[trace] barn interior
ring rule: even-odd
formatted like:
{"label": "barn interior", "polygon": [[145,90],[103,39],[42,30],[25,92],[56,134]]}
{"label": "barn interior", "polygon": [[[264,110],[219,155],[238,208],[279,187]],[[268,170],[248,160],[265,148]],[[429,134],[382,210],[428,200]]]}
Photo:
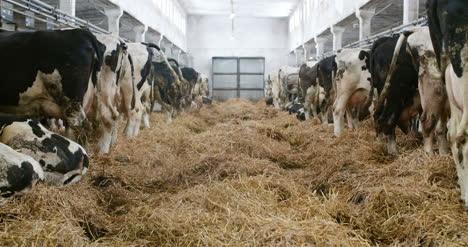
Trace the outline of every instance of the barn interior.
{"label": "barn interior", "polygon": [[90,170],[78,184],[62,187],[39,184],[30,193],[0,202],[0,245],[5,246],[375,246],[461,246],[468,246],[468,212],[461,203],[456,166],[451,155],[428,154],[423,151],[421,134],[397,132],[398,155],[389,154],[385,146],[376,140],[373,119],[364,120],[358,130],[346,130],[340,138],[333,135],[333,124],[324,124],[317,118],[301,121],[295,116],[265,104],[265,87],[269,73],[283,66],[299,67],[309,61],[318,61],[347,48],[369,49],[378,38],[403,32],[409,28],[426,24],[426,0],[132,0],[0,0],[0,30],[17,32],[71,28],[86,28],[95,33],[119,36],[129,42],[153,43],[160,47],[167,57],[178,61],[180,66],[193,68],[208,77],[211,104],[181,114],[170,123],[166,122],[164,112],[151,113],[151,129],[142,128],[139,136],[127,139],[122,133],[125,124],[120,124],[118,138],[107,155],[95,151],[98,140],[92,133],[89,137]]}

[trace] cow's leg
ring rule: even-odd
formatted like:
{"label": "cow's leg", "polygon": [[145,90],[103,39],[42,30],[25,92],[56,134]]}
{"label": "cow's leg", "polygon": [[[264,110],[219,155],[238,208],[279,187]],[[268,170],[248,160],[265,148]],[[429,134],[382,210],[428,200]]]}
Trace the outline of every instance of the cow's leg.
{"label": "cow's leg", "polygon": [[428,153],[433,153],[433,144],[434,130],[436,126],[437,122],[437,120],[434,115],[426,111],[424,111],[420,119],[422,127],[422,131],[424,142],[424,151]]}
{"label": "cow's leg", "polygon": [[437,124],[435,134],[436,132],[438,146],[439,150],[439,154],[448,154],[447,133],[447,118],[441,118]]}
{"label": "cow's leg", "polygon": [[334,104],[333,109],[334,132],[335,136],[340,136],[344,128],[344,116],[346,109],[346,105],[347,105],[350,94],[346,92],[342,92],[344,93],[338,97]]}
{"label": "cow's leg", "polygon": [[346,106],[345,115],[347,122],[348,128],[351,130],[353,130],[353,124],[352,113],[351,108],[347,107]]}
{"label": "cow's leg", "polygon": [[394,131],[390,134],[386,135],[387,146],[387,150],[389,154],[396,155],[400,154],[399,153],[396,146],[396,140],[395,131]]}
{"label": "cow's leg", "polygon": [[118,131],[120,123],[122,119],[122,117],[118,117],[118,118],[114,123],[113,127],[112,128],[112,138],[111,143],[115,143],[117,141],[118,135]]}
{"label": "cow's leg", "polygon": [[135,129],[135,125],[137,120],[137,114],[135,110],[135,109],[128,111],[127,121],[126,128],[125,126],[124,133],[127,138],[133,137],[134,135],[133,130]]}
{"label": "cow's leg", "polygon": [[150,119],[149,115],[145,110],[145,113],[143,115],[143,119],[144,127],[147,128],[151,128]]}
{"label": "cow's leg", "polygon": [[354,130],[358,130],[360,125],[359,118],[359,109],[355,107],[350,110],[351,116],[351,126],[350,128]]}
{"label": "cow's leg", "polygon": [[[461,91],[463,92],[461,100],[463,110],[459,126],[457,132],[456,141],[461,144],[467,142],[468,134],[468,61],[461,61],[465,62],[463,74],[461,78],[455,75],[453,71],[452,64],[447,68],[452,70],[450,74],[451,74],[452,85],[457,85],[457,87],[462,89]],[[468,57],[468,43],[462,52],[462,56],[461,60],[468,60],[468,59],[464,58],[463,56]]]}
{"label": "cow's leg", "polygon": [[448,139],[451,146],[452,156],[455,162],[457,171],[458,180],[461,190],[461,199],[464,203],[465,206],[468,210],[468,146],[466,142],[459,142],[459,137],[460,129],[461,125],[460,125],[463,113],[460,109],[457,98],[457,92],[456,87],[461,85],[457,85],[456,76],[452,76],[453,74],[452,68],[450,64],[446,71],[446,86],[450,105],[450,109],[451,115],[448,125]]}
{"label": "cow's leg", "polygon": [[[304,100],[304,109],[306,121],[312,117],[313,105],[312,101],[313,99],[313,86],[312,86],[307,89],[306,94]],[[315,117],[315,114],[314,115]]]}
{"label": "cow's leg", "polygon": [[100,115],[101,119],[100,128],[101,136],[99,139],[97,146],[98,152],[101,154],[105,154],[109,153],[112,140],[112,132],[115,120],[113,118],[111,109],[108,107],[101,106],[103,107],[100,107]]}

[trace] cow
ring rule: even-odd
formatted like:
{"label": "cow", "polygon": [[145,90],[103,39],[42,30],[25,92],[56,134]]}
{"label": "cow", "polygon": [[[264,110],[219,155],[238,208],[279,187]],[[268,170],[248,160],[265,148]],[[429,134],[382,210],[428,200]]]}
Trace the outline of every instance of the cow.
{"label": "cow", "polygon": [[[145,94],[150,96],[153,90],[152,71],[152,62],[154,54],[154,49],[145,44],[137,43],[127,43],[128,58],[130,67],[125,69],[131,73],[125,73],[121,83],[120,90],[122,99],[121,106],[121,110],[127,118],[127,123],[124,131],[125,137],[134,137],[139,135],[140,127],[143,120],[145,127],[150,128],[149,115],[152,109],[152,100],[150,99],[141,101]],[[157,46],[153,46],[159,51]]]}
{"label": "cow", "polygon": [[312,117],[318,117],[320,102],[320,92],[323,91],[318,82],[317,71],[318,73],[318,63],[315,61],[310,61],[301,65],[299,72],[299,90],[302,101],[304,105],[305,118],[309,119]]}
{"label": "cow", "polygon": [[375,130],[380,141],[386,140],[388,153],[393,154],[398,154],[395,137],[395,130],[397,126],[405,133],[409,133],[412,119],[416,118],[421,112],[420,96],[418,92],[418,73],[413,63],[411,55],[407,50],[407,40],[408,33],[404,33],[399,36],[387,37],[381,38],[374,42],[371,50],[370,59],[370,68],[372,80],[372,87],[370,93],[370,98],[373,98],[374,88],[377,89],[378,95],[374,113]]}
{"label": "cow", "polygon": [[290,102],[286,105],[286,109],[289,113],[290,115],[295,114],[298,120],[305,121],[306,119],[304,110],[304,106],[299,101],[297,97],[295,101],[294,99],[294,102]]}
{"label": "cow", "polygon": [[320,116],[323,123],[329,123],[332,115],[332,106],[334,102],[335,98],[335,90],[333,87],[333,81],[337,71],[337,65],[335,61],[335,55],[324,58],[317,63],[317,73],[318,81],[320,88],[319,97],[320,107],[319,105],[320,112]]}
{"label": "cow", "polygon": [[298,95],[298,83],[299,68],[295,67],[288,66],[284,66],[279,69],[278,74],[278,81],[281,87],[279,98],[280,104],[284,109],[286,104],[293,101]]}
{"label": "cow", "polygon": [[192,101],[194,100],[193,95],[193,90],[197,83],[199,74],[196,70],[192,68],[186,67],[180,68],[179,66],[179,76],[185,80],[186,82],[188,87],[186,88],[185,89],[184,97],[184,101],[186,105],[186,109],[187,109],[195,104],[196,107],[196,103]]}
{"label": "cow", "polygon": [[464,201],[465,208],[468,208],[468,146],[466,141],[468,134],[468,46],[468,2],[465,0],[428,0],[426,5],[428,16],[428,21],[432,43],[434,48],[439,67],[444,77],[450,105],[450,115],[448,135],[453,157],[456,164],[460,187],[461,187],[461,200]]}
{"label": "cow", "polygon": [[31,157],[38,163],[44,172],[45,182],[55,185],[69,185],[78,182],[89,169],[89,157],[85,149],[78,144],[64,137],[54,133],[48,130],[36,119],[24,116],[5,114],[0,114],[0,142],[11,147],[15,150]]}
{"label": "cow", "polygon": [[104,34],[96,34],[97,39],[106,47],[103,58],[103,64],[99,76],[98,83],[94,85],[90,82],[87,92],[85,96],[84,105],[85,112],[88,118],[92,120],[99,130],[99,140],[97,146],[98,152],[102,154],[109,153],[111,144],[116,140],[118,131],[118,126],[120,115],[119,111],[121,101],[120,92],[120,87],[122,79],[126,73],[130,74],[129,62],[126,43],[118,37]]}
{"label": "cow", "polygon": [[265,86],[264,91],[265,97],[273,99],[272,88],[273,84],[272,86],[272,81],[270,77],[272,75],[268,75],[268,76],[265,80]]}
{"label": "cow", "polygon": [[154,95],[154,104],[158,104],[161,105],[162,110],[166,112],[167,116],[166,120],[167,124],[172,122],[173,118],[176,114],[176,111],[180,110],[182,96],[181,83],[179,76],[177,72],[179,66],[176,60],[170,59],[167,58],[164,53],[161,53],[163,60],[162,62],[153,62],[153,73]]}
{"label": "cow", "polygon": [[2,197],[10,197],[16,194],[26,193],[34,187],[37,182],[44,180],[44,173],[38,162],[31,157],[16,151],[10,147],[0,142],[0,192]]}
{"label": "cow", "polygon": [[208,100],[209,100],[208,95],[209,97],[209,84],[208,77],[205,75],[201,73],[198,73],[198,76],[197,81],[193,88],[192,89],[192,99],[195,100],[195,99],[202,100],[200,101],[204,104],[203,102],[205,98]]}
{"label": "cow", "polygon": [[210,95],[209,84],[209,80],[207,76],[203,74],[200,73],[199,76],[198,80],[200,84],[200,95],[205,98],[208,98]]}
{"label": "cow", "polygon": [[273,98],[271,97],[267,98],[266,99],[265,101],[266,105],[273,105]]}
{"label": "cow", "polygon": [[64,120],[64,124],[67,128],[67,135],[73,139],[78,137],[86,118],[83,108],[83,100],[90,81],[95,86],[98,81],[98,74],[101,68],[105,48],[90,31],[82,29],[24,32],[0,32],[0,73],[2,77],[0,84],[0,112],[41,117],[51,117]]}
{"label": "cow", "polygon": [[267,80],[269,81],[267,84],[271,85],[271,96],[273,99],[273,105],[275,109],[279,110],[281,109],[280,100],[280,95],[282,90],[282,86],[279,81],[278,78],[278,70],[270,72],[270,73]]}
{"label": "cow", "polygon": [[408,38],[408,51],[414,59],[413,63],[418,73],[418,87],[423,111],[421,115],[420,119],[424,141],[424,150],[429,153],[433,153],[433,138],[436,134],[440,154],[448,154],[447,137],[446,139],[447,129],[447,124],[450,112],[450,108],[446,91],[442,78],[442,74],[437,64],[436,56],[431,41],[429,31],[427,27],[420,27],[411,30],[412,34]]}
{"label": "cow", "polygon": [[336,91],[336,100],[334,101],[333,108],[334,135],[338,137],[342,133],[344,126],[344,122],[345,112],[348,122],[348,128],[353,129],[357,129],[359,124],[360,114],[362,108],[366,107],[368,94],[371,88],[371,76],[369,68],[369,55],[368,51],[360,49],[344,49],[337,53],[335,60],[337,67],[337,71],[334,82],[334,87]]}

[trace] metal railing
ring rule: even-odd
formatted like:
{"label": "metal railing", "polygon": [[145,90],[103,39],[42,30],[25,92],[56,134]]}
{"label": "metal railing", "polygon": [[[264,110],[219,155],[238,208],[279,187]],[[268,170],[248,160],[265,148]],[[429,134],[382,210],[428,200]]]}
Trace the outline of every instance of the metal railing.
{"label": "metal railing", "polygon": [[[98,33],[102,33],[109,34],[108,31],[79,18],[69,15],[59,10],[54,7],[40,1],[36,0],[2,0],[3,2],[12,4],[18,8],[10,7],[5,5],[0,2],[0,8],[9,10],[22,15],[54,26],[58,28],[65,28],[69,27],[74,28],[86,28],[93,32]],[[40,16],[33,15],[26,13],[27,10]],[[19,8],[24,9],[24,10],[17,9]]]}
{"label": "metal railing", "polygon": [[327,52],[320,56],[316,56],[309,60],[307,61],[320,61],[320,60],[333,55],[340,51],[340,50],[348,48],[367,48],[371,46],[377,39],[384,37],[391,36],[395,34],[400,34],[407,30],[408,27],[417,26],[422,26],[426,24],[427,24],[427,19],[428,18],[424,17],[417,20],[407,24],[401,25],[397,27],[393,28],[391,28],[380,33],[370,36],[368,38],[349,44],[338,50]]}

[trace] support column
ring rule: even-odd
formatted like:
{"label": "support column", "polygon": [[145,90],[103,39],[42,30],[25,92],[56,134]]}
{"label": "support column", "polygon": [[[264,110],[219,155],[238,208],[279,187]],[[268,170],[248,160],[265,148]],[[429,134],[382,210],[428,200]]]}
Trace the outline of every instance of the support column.
{"label": "support column", "polygon": [[359,9],[358,11],[357,9],[356,15],[359,20],[360,28],[359,33],[359,37],[360,41],[365,39],[371,35],[371,23],[372,19],[375,14],[375,9],[371,9],[363,10]]}
{"label": "support column", "polygon": [[187,65],[188,67],[192,67],[193,69],[194,65],[194,57],[189,53],[187,53]]}
{"label": "support column", "polygon": [[312,43],[306,43],[305,45],[304,43],[305,57],[306,59],[305,60],[306,62],[310,60],[313,55],[313,52],[312,54],[314,47],[315,49],[315,45]]}
{"label": "support column", "polygon": [[121,18],[123,14],[123,10],[120,8],[115,8],[111,9],[106,9],[104,12],[107,17],[108,21],[108,31],[112,33],[111,34],[118,36],[119,36],[119,30],[120,18]]}
{"label": "support column", "polygon": [[147,42],[152,43],[158,45],[159,41],[161,37],[161,34],[160,34],[155,31],[148,30],[145,34],[145,42]]}
{"label": "support column", "polygon": [[403,13],[403,24],[408,24],[414,21],[418,20],[419,16],[419,0],[404,0]]}
{"label": "support column", "polygon": [[345,27],[339,26],[333,25],[335,26],[331,26],[330,30],[333,35],[333,50],[336,51],[341,49],[342,47],[343,34],[345,30]]}
{"label": "support column", "polygon": [[316,49],[316,56],[321,56],[325,53],[324,48],[325,50],[325,44],[327,40],[326,38],[320,37],[315,37]]}
{"label": "support column", "polygon": [[305,56],[304,53],[304,49],[302,46],[300,47],[295,50],[296,58],[296,65],[298,66],[302,65],[305,61],[304,60]]}
{"label": "support column", "polygon": [[139,26],[134,26],[133,30],[134,34],[134,41],[137,42],[145,42],[145,35],[148,29],[148,26],[146,25],[137,25]]}
{"label": "support column", "polygon": [[174,58],[173,53],[172,55],[172,50],[173,44],[168,41],[163,41],[162,46],[163,50],[164,48],[165,53],[168,58]]}
{"label": "support column", "polygon": [[60,11],[61,11],[71,16],[75,16],[76,4],[76,0],[59,0],[59,7]]}

